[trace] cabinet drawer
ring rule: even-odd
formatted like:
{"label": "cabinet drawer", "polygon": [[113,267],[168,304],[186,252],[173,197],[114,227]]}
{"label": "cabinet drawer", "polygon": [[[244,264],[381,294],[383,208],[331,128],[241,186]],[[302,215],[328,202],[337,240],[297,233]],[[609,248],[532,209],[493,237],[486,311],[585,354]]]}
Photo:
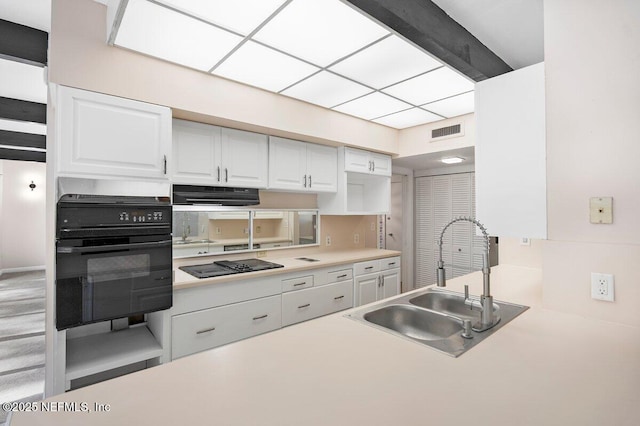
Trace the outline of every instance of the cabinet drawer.
{"label": "cabinet drawer", "polygon": [[313,287],[314,283],[314,275],[310,275],[306,276],[298,277],[287,279],[282,280],[282,292],[286,292],[294,290],[298,290],[310,287]]}
{"label": "cabinet drawer", "polygon": [[400,256],[395,256],[397,257],[392,257],[388,258],[380,259],[380,266],[381,270],[386,270],[391,269],[400,268],[401,264],[401,260]]}
{"label": "cabinet drawer", "polygon": [[328,272],[328,283],[332,283],[351,280],[353,277],[353,270],[354,269],[350,268],[349,269],[345,269],[337,271],[334,271]]}
{"label": "cabinet drawer", "polygon": [[380,264],[379,260],[371,260],[373,261],[360,262],[355,264],[354,267],[355,271],[355,275],[357,276],[370,273],[377,272],[380,270]]}
{"label": "cabinet drawer", "polygon": [[282,318],[283,326],[289,325],[304,321],[321,316],[347,309],[353,306],[353,280],[342,282],[283,294],[282,299]]}
{"label": "cabinet drawer", "polygon": [[172,359],[174,359],[256,335],[277,329],[281,327],[281,296],[278,295],[235,304],[178,315],[172,317]]}

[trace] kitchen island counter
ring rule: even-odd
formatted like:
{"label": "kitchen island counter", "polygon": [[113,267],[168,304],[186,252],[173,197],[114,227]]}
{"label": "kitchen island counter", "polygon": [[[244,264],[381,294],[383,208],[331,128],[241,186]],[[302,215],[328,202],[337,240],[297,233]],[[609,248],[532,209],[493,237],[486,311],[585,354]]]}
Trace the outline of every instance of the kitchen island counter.
{"label": "kitchen island counter", "polygon": [[[342,312],[201,353],[150,369],[50,398],[49,401],[109,404],[109,411],[84,413],[56,412],[16,413],[11,426],[38,425],[102,425],[125,424],[151,425],[190,424],[245,425],[578,425],[638,425],[636,410],[640,402],[640,329],[544,309],[541,305],[541,271],[536,269],[503,265],[492,269],[492,292],[496,299],[527,305],[531,308],[459,358],[454,358],[346,318]],[[468,283],[472,294],[480,294],[483,275],[474,273],[448,281],[448,289],[459,291]]]}

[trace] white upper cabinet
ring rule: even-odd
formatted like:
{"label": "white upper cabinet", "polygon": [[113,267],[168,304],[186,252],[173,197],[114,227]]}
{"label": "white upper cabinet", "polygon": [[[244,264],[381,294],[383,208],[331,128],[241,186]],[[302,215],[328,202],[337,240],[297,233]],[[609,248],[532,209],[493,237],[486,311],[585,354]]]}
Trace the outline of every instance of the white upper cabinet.
{"label": "white upper cabinet", "polygon": [[[388,214],[390,210],[390,197],[391,169],[390,158],[387,166],[388,174],[377,174],[385,168],[380,166],[374,174],[371,153],[365,151],[342,147],[338,151],[338,170],[337,191],[333,193],[318,193],[318,207],[321,214],[332,215],[355,215]],[[354,170],[359,163],[359,170],[364,166],[365,172]],[[381,159],[388,156],[380,155]]]}
{"label": "white upper cabinet", "polygon": [[222,175],[221,160],[220,127],[180,120],[173,120],[173,154],[172,179],[175,183],[209,185],[214,184],[220,184]]}
{"label": "white upper cabinet", "polygon": [[137,101],[62,86],[58,86],[56,104],[56,118],[57,172],[59,176],[90,177],[121,177],[160,180],[168,180],[167,163],[170,159],[171,149],[171,112],[169,108]]}
{"label": "white upper cabinet", "polygon": [[391,176],[392,172],[391,161],[391,157],[387,155],[374,153],[357,149],[349,148],[345,148],[345,171],[352,172],[372,174],[383,176]]}
{"label": "white upper cabinet", "polygon": [[337,192],[337,152],[336,148],[286,139],[272,136],[269,143],[269,188],[305,192]]}
{"label": "white upper cabinet", "polygon": [[268,150],[268,143],[266,135],[231,129],[205,124],[179,120],[174,120],[173,141],[173,154],[172,177],[174,183],[240,187],[261,188],[266,188],[267,184]]}
{"label": "white upper cabinet", "polygon": [[263,188],[267,188],[268,180],[268,139],[266,135],[226,128],[222,128],[221,132],[222,180],[225,186],[240,187]]}
{"label": "white upper cabinet", "polygon": [[476,139],[475,153],[477,216],[492,235],[504,237],[526,237],[543,239],[547,238],[546,196],[545,92],[544,64],[540,63],[476,83],[475,97]]}

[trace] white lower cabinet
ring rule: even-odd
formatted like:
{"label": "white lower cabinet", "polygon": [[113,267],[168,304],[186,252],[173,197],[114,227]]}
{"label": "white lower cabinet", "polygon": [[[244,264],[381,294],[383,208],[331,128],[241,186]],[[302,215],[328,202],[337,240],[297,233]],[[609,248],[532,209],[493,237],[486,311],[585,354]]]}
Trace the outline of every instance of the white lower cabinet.
{"label": "white lower cabinet", "polygon": [[290,325],[353,307],[353,281],[350,280],[337,283],[325,285],[287,293],[282,295],[282,318],[283,326]]}
{"label": "white lower cabinet", "polygon": [[400,293],[401,278],[400,268],[400,257],[392,257],[383,259],[365,262],[356,263],[354,266],[356,276],[354,280],[354,306],[359,306],[394,296]]}
{"label": "white lower cabinet", "polygon": [[172,358],[174,359],[239,340],[277,329],[281,327],[281,296],[277,295],[200,311],[173,316],[172,321]]}

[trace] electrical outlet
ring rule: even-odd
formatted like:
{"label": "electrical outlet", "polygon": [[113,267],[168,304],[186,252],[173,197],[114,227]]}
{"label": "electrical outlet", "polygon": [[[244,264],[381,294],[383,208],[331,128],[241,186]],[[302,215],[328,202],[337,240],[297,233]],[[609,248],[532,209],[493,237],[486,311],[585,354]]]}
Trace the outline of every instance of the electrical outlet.
{"label": "electrical outlet", "polygon": [[248,234],[249,232],[249,228],[244,228],[243,231],[244,234]]}
{"label": "electrical outlet", "polygon": [[256,233],[261,233],[261,226],[259,225],[257,226],[256,227]]}
{"label": "electrical outlet", "polygon": [[219,234],[217,235],[221,234],[221,229],[220,227],[216,227],[216,234]]}
{"label": "electrical outlet", "polygon": [[326,238],[326,246],[331,246],[331,239],[330,235],[327,235]]}
{"label": "electrical outlet", "polygon": [[370,229],[371,231],[375,231],[376,229],[376,227],[375,222],[371,222],[370,225]]}
{"label": "electrical outlet", "polygon": [[525,246],[530,246],[531,244],[531,240],[527,237],[521,237],[520,241],[520,245]]}
{"label": "electrical outlet", "polygon": [[614,301],[614,276],[611,274],[595,273],[591,273],[591,297],[595,299],[607,301]]}
{"label": "electrical outlet", "polygon": [[256,256],[257,258],[266,257],[267,253],[266,251],[258,251],[256,254]]}
{"label": "electrical outlet", "polygon": [[360,240],[360,238],[359,233],[354,233],[354,244],[359,244]]}

